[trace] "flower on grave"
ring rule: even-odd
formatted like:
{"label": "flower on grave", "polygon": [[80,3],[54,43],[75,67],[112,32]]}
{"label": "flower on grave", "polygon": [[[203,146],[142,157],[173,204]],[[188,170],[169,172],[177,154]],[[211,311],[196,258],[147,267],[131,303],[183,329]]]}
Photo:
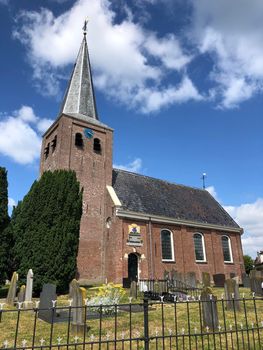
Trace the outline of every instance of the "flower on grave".
{"label": "flower on grave", "polygon": [[[94,306],[93,311],[98,312],[102,312],[102,314],[113,314],[118,311],[117,303],[118,304],[119,304],[121,299],[123,298],[126,293],[124,289],[122,286],[111,283],[107,284],[105,284],[100,287],[99,287],[97,295],[89,300],[88,299],[87,305],[91,307]],[[100,306],[101,304],[101,307],[97,307],[95,306]]]}

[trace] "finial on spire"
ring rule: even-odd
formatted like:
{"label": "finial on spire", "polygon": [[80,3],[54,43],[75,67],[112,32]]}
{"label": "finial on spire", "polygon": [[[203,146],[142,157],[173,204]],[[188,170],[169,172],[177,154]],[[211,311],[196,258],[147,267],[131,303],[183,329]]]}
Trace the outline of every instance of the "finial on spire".
{"label": "finial on spire", "polygon": [[83,29],[83,34],[86,35],[87,33],[87,26],[88,22],[88,18],[87,16],[84,22],[84,25],[82,29]]}

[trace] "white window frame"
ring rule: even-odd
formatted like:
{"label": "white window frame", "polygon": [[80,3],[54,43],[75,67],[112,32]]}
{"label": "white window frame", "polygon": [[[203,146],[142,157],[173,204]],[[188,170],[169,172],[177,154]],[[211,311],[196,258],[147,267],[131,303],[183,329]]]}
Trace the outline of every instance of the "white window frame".
{"label": "white window frame", "polygon": [[162,231],[166,231],[170,232],[170,240],[172,256],[172,259],[163,259],[163,258],[162,256],[162,261],[165,262],[173,262],[175,261],[174,250],[174,245],[173,234],[171,230],[164,228],[165,229],[161,229],[160,235],[161,241],[161,255],[162,253]]}
{"label": "white window frame", "polygon": [[202,260],[198,260],[196,259],[195,248],[195,240],[194,243],[194,247],[195,261],[198,262],[207,262],[206,257],[206,252],[205,243],[204,236],[203,234],[199,232],[195,232],[193,235],[193,241],[194,239],[194,235],[200,235],[202,239],[202,243],[203,253],[204,259]]}
{"label": "white window frame", "polygon": [[230,256],[230,261],[226,261],[224,260],[224,263],[228,264],[232,264],[233,262],[232,247],[231,240],[229,236],[227,235],[222,235],[221,238],[221,242],[223,257],[224,258],[224,253],[223,249],[222,238],[225,237],[228,239],[228,244]]}

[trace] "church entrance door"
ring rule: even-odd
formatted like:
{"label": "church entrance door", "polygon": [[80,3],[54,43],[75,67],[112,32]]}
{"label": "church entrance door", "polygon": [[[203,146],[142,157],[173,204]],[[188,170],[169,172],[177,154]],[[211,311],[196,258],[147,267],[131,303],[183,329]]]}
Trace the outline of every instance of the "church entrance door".
{"label": "church entrance door", "polygon": [[132,253],[128,255],[128,278],[129,282],[136,281],[137,283],[138,279],[138,258],[137,254],[133,253]]}

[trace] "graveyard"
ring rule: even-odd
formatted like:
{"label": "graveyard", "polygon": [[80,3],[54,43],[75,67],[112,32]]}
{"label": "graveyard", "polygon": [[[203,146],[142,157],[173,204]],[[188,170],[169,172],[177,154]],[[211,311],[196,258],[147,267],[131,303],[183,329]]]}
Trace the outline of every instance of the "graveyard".
{"label": "graveyard", "polygon": [[[250,277],[250,288],[238,286],[236,279],[229,279],[223,282],[223,287],[211,286],[209,275],[204,274],[202,283],[198,283],[196,288],[189,289],[187,294],[182,292],[182,283],[177,285],[177,292],[172,288],[169,280],[132,282],[130,289],[125,289],[120,285],[111,284],[87,288],[81,287],[76,279],[71,282],[69,288],[69,294],[57,295],[55,285],[50,283],[44,284],[39,297],[32,297],[34,273],[30,268],[27,277],[27,286],[23,285],[17,288],[19,277],[17,273],[13,274],[6,299],[1,299],[0,306],[0,343],[5,348],[11,348],[26,349],[31,347],[52,348],[97,349],[145,349],[169,348],[182,349],[207,349],[224,348],[235,349],[238,343],[242,349],[261,349],[263,324],[262,319],[263,312],[262,291],[258,290],[254,291],[256,277]],[[216,276],[217,284],[222,284],[222,276]],[[141,347],[145,343],[145,339],[149,340],[148,347]],[[147,324],[147,338],[145,338],[145,320]]]}

